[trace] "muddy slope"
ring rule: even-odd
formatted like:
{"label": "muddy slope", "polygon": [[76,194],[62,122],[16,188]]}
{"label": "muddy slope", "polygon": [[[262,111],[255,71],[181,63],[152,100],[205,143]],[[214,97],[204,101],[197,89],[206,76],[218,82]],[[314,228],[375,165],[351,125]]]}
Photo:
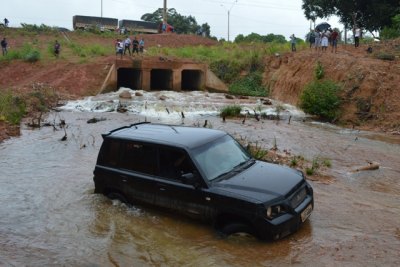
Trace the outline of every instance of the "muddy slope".
{"label": "muddy slope", "polygon": [[318,53],[314,50],[310,50],[279,56],[270,57],[265,60],[266,67],[264,75],[264,81],[270,89],[272,98],[296,105],[299,103],[299,98],[305,85],[314,79],[314,71],[316,64],[320,60],[325,72],[325,79],[330,79],[342,85],[343,89],[343,105],[342,116],[338,122],[350,126],[354,126],[385,131],[396,134],[400,133],[400,65],[398,56],[393,61],[378,59],[379,55],[400,55],[400,39],[396,42],[388,43],[384,45],[373,45],[373,55],[366,52],[367,45],[362,46],[357,49],[351,46],[341,46],[336,54],[329,51],[322,53]]}

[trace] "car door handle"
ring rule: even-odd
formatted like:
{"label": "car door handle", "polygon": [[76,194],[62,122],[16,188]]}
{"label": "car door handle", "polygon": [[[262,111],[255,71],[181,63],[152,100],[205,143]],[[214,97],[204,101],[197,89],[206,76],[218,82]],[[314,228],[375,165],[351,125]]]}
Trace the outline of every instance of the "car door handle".
{"label": "car door handle", "polygon": [[160,192],[161,191],[166,191],[168,188],[169,187],[164,184],[158,183],[157,182],[157,186]]}

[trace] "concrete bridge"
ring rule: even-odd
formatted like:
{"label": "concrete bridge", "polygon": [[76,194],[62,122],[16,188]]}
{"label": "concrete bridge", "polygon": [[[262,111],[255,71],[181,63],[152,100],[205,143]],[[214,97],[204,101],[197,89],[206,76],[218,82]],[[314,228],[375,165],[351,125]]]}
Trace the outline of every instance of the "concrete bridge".
{"label": "concrete bridge", "polygon": [[200,90],[207,90],[217,92],[228,92],[227,86],[210,70],[206,64],[185,60],[171,60],[163,57],[155,58],[142,58],[138,59],[125,57],[123,60],[117,59],[111,68],[101,89],[101,93],[104,93],[117,90],[121,87],[126,87],[135,90],[144,90],[148,91],[155,90],[191,91]]}

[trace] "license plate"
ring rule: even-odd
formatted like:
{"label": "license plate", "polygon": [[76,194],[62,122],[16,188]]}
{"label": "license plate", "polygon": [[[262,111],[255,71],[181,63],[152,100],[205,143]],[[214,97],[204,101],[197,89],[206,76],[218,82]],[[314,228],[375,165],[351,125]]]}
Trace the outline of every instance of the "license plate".
{"label": "license plate", "polygon": [[304,222],[310,215],[313,209],[312,205],[311,204],[308,206],[302,211],[301,216],[301,221]]}

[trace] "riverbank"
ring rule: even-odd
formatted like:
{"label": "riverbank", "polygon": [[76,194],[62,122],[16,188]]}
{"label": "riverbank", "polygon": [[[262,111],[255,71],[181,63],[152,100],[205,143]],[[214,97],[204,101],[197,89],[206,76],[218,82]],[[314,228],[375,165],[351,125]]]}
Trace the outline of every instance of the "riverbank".
{"label": "riverbank", "polygon": [[[362,45],[357,49],[351,46],[339,45],[337,53],[326,52],[318,53],[314,50],[304,49],[294,53],[279,54],[264,58],[264,69],[263,82],[270,91],[270,97],[294,105],[298,105],[300,96],[305,85],[314,80],[314,71],[317,61],[321,63],[325,73],[325,79],[331,79],[343,87],[343,104],[341,108],[341,118],[335,122],[339,125],[355,129],[373,130],[395,135],[400,134],[400,99],[398,95],[400,80],[399,50],[400,40],[371,45],[374,53],[366,53],[367,44]],[[113,43],[116,36],[105,36],[73,32],[66,34],[59,33],[41,34],[21,32],[11,29],[1,29],[0,35],[7,35],[10,46],[10,52],[27,44],[47,52],[43,53],[41,60],[33,63],[21,60],[1,61],[0,68],[0,90],[4,91],[8,90],[17,95],[28,95],[33,92],[37,84],[54,89],[61,99],[69,100],[97,94],[107,74],[115,59]],[[146,47],[180,47],[194,45],[219,45],[216,41],[193,35],[168,35],[157,34],[153,35],[138,35],[138,39],[142,37],[146,40]],[[51,53],[52,42],[57,39],[63,44],[60,57],[56,59]],[[4,130],[0,136],[0,141],[7,137],[13,130]],[[8,129],[8,125],[0,120],[0,127]],[[101,49],[95,45],[101,45]],[[392,54],[393,58],[387,56]]]}

